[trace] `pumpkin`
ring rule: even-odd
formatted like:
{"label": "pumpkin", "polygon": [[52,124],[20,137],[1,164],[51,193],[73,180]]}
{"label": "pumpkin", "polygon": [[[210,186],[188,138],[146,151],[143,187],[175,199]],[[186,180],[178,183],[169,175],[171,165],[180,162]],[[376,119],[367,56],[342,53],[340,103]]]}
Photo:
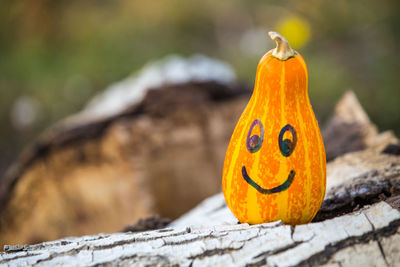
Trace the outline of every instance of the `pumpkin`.
{"label": "pumpkin", "polygon": [[308,223],[313,219],[322,204],[326,187],[326,160],[324,147],[318,124],[311,106],[308,95],[308,73],[305,61],[300,54],[292,49],[286,39],[276,32],[269,32],[270,37],[276,42],[277,47],[264,55],[258,63],[254,91],[233,132],[225,157],[222,182],[223,192],[227,205],[241,223],[256,224],[281,220],[286,224],[294,225]]}

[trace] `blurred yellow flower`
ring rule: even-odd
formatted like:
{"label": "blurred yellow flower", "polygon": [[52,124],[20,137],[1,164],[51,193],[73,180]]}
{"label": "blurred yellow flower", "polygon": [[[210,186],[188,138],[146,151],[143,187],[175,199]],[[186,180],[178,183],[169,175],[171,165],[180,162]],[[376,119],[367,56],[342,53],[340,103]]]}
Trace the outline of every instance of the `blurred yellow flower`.
{"label": "blurred yellow flower", "polygon": [[276,27],[277,31],[289,40],[291,46],[295,49],[298,49],[302,47],[307,44],[310,38],[311,33],[310,24],[305,20],[299,17],[295,16],[290,16],[280,21]]}

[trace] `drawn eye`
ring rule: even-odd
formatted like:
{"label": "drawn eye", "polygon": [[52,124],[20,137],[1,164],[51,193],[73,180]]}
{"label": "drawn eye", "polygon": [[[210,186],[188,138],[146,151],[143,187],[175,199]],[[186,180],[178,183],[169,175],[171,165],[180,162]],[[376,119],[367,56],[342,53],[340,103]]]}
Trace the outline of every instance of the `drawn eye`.
{"label": "drawn eye", "polygon": [[[282,128],[280,132],[278,141],[280,150],[283,156],[287,157],[291,155],[295,148],[297,141],[297,135],[296,131],[292,125],[288,124]],[[288,139],[283,139],[285,132],[288,132],[286,131],[290,131],[292,135],[292,140]]]}
{"label": "drawn eye", "polygon": [[[248,150],[250,153],[254,153],[260,150],[260,148],[261,148],[264,136],[264,128],[262,123],[260,120],[256,119],[257,120],[254,120],[250,127],[247,138],[246,142],[246,146]],[[256,135],[251,135],[253,129],[257,124],[260,128],[260,136],[255,134]]]}

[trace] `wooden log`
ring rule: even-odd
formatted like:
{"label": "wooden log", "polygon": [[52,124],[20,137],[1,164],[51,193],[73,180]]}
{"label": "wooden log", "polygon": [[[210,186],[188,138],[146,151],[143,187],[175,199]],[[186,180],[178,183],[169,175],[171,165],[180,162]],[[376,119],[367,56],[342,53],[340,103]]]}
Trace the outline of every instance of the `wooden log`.
{"label": "wooden log", "polygon": [[5,246],[5,252],[0,254],[0,264],[16,266],[36,265],[41,266],[68,265],[99,266],[129,265],[154,266],[287,266],[400,266],[400,156],[379,152],[373,149],[368,149],[364,151],[347,154],[328,164],[328,179],[331,179],[326,197],[320,212],[314,222],[294,227],[277,222],[257,225],[239,224],[226,205],[221,193],[207,199],[188,213],[171,223],[168,228],[137,233],[119,233],[69,238],[33,245]]}
{"label": "wooden log", "polygon": [[28,246],[5,246],[5,252],[0,254],[0,265],[21,266],[31,265],[44,266],[66,265],[71,266],[113,266],[137,264],[143,266],[301,266],[397,266],[400,261],[400,212],[383,201],[353,213],[321,222],[291,227],[278,222],[250,226],[246,224],[231,224],[212,226],[173,228],[137,233],[119,233],[108,235],[104,234],[74,238],[70,238]]}
{"label": "wooden log", "polygon": [[379,133],[377,128],[370,120],[366,112],[362,107],[353,91],[347,91],[339,101],[335,107],[334,113],[322,130],[322,134],[325,146],[327,160],[330,161],[339,156],[349,152],[359,151],[368,148],[374,148],[379,151],[380,151],[389,144],[398,141],[392,131],[387,131]]}
{"label": "wooden log", "polygon": [[[176,218],[205,198],[220,191],[220,179],[215,179],[223,164],[223,155],[236,119],[240,115],[242,103],[246,102],[247,96],[242,96],[226,85],[205,82],[176,85],[149,92],[142,102],[116,117],[87,124],[67,123],[50,130],[40,138],[33,149],[29,149],[2,184],[5,189],[1,195],[0,216],[0,245],[7,243],[35,243],[71,235],[78,235],[117,231],[138,219],[156,214],[170,218]],[[176,103],[177,99],[185,99],[184,103]],[[164,103],[153,107],[155,101]],[[202,172],[193,172],[195,168]]]}
{"label": "wooden log", "polygon": [[[204,80],[205,81],[166,85],[148,90],[139,102],[128,103],[110,99],[109,92],[95,98],[89,109],[71,117],[45,132],[31,147],[27,149],[0,183],[0,244],[35,243],[67,236],[119,231],[125,226],[139,219],[158,214],[163,217],[176,218],[193,207],[205,198],[218,192],[220,188],[221,175],[225,151],[235,124],[249,98],[247,87],[235,83],[227,84]],[[351,145],[354,140],[362,140],[363,146],[359,148],[372,147],[377,151],[390,142],[398,142],[391,133],[379,134],[362,109],[354,95],[349,93],[340,101],[333,119],[334,124],[327,129],[336,129],[333,135],[328,130],[325,145],[343,148],[335,152],[335,157],[354,149]],[[328,182],[348,176],[344,170],[359,171],[363,163],[354,163],[336,169],[336,174],[328,177]],[[363,129],[373,129],[366,131],[356,131],[348,135],[347,129],[342,122],[358,125]],[[108,107],[108,102],[113,102],[118,109]]]}

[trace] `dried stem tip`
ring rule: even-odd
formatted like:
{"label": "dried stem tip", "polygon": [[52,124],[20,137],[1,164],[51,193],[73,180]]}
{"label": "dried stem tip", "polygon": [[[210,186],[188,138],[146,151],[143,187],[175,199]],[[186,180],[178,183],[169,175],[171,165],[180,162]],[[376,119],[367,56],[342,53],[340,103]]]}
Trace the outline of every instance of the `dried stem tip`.
{"label": "dried stem tip", "polygon": [[286,38],[281,35],[278,33],[270,31],[268,34],[269,34],[270,38],[276,42],[277,47],[273,50],[272,55],[280,60],[284,61],[293,56],[294,56],[294,50],[291,48],[289,43]]}

